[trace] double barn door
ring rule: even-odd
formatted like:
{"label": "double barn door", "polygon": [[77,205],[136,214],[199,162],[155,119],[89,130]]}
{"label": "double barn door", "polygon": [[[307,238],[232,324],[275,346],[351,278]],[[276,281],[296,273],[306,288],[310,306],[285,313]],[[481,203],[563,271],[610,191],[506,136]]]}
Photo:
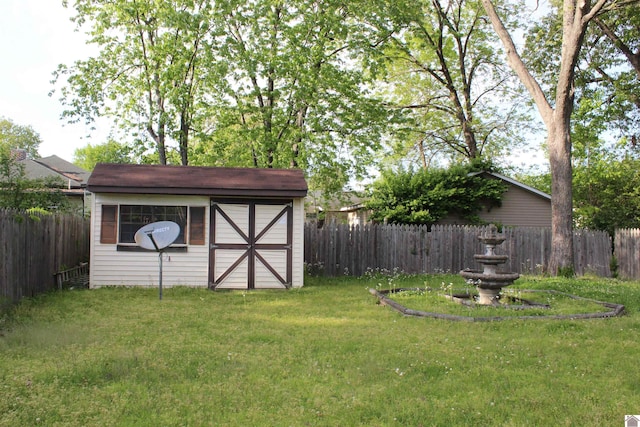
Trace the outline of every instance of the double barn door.
{"label": "double barn door", "polygon": [[292,201],[274,200],[212,200],[210,224],[210,264],[209,281],[212,288],[225,289],[287,288],[291,286],[292,266],[292,229],[293,207]]}

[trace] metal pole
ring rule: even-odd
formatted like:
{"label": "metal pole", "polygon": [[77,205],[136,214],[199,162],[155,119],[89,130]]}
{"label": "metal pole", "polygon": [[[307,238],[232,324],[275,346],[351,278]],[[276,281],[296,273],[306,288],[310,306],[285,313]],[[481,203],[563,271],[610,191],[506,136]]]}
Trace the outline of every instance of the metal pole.
{"label": "metal pole", "polygon": [[147,234],[159,254],[159,300],[162,300],[162,272],[163,268],[162,263],[162,252],[155,241],[154,237],[153,236],[153,231],[148,231]]}
{"label": "metal pole", "polygon": [[163,262],[162,258],[163,254],[161,250],[159,253],[159,300],[162,300],[162,285],[163,267]]}

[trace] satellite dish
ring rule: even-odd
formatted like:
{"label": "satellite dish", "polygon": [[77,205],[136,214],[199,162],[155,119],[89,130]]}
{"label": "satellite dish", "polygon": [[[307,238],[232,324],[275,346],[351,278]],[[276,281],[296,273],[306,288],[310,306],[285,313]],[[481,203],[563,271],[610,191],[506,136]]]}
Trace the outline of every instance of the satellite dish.
{"label": "satellite dish", "polygon": [[173,243],[177,238],[180,233],[180,226],[174,222],[170,221],[161,221],[157,222],[151,223],[140,228],[135,234],[134,239],[138,246],[150,250],[160,251]]}
{"label": "satellite dish", "polygon": [[162,300],[162,274],[163,276],[162,250],[173,243],[180,233],[180,225],[171,221],[160,221],[148,224],[142,227],[135,233],[134,238],[137,245],[145,249],[158,251],[159,255],[159,299]]}

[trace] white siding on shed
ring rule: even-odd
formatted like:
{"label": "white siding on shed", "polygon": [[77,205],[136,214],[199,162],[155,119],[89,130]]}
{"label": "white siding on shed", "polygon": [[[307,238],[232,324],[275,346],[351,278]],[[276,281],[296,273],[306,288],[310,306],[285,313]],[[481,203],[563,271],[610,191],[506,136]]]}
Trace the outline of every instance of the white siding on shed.
{"label": "white siding on shed", "polygon": [[[151,251],[117,251],[118,244],[100,244],[100,230],[102,205],[145,205],[205,207],[205,229],[208,230],[209,214],[209,197],[199,196],[145,195],[112,194],[99,193],[92,198],[90,274],[90,284],[91,288],[114,285],[141,286],[153,287],[159,285],[159,262],[158,253]],[[181,285],[201,287],[208,287],[208,262],[209,256],[208,233],[205,233],[205,245],[187,245],[187,252],[166,252],[163,256],[163,286],[174,286]]]}
{"label": "white siding on shed", "polygon": [[293,202],[293,255],[292,264],[293,268],[292,275],[292,287],[298,288],[303,286],[304,278],[304,221],[305,217],[304,208],[304,198],[296,198]]}
{"label": "white siding on shed", "polygon": [[[187,245],[187,252],[166,252],[163,256],[163,286],[186,286],[209,287],[210,233],[210,198],[205,196],[149,195],[98,193],[92,196],[90,279],[91,288],[117,285],[155,287],[159,285],[159,264],[158,253],[151,251],[118,251],[118,244],[100,244],[102,205],[143,205],[205,207],[205,245]],[[295,198],[293,204],[292,267],[291,287],[296,288],[302,287],[304,282],[304,204],[302,198]],[[235,289],[246,289],[247,279],[247,262],[245,259],[225,280],[224,288]],[[283,287],[267,268],[256,262],[256,289]],[[260,240],[264,243],[282,243],[282,233],[286,232],[287,220],[284,216]],[[286,269],[286,251],[266,251],[261,254],[270,265],[279,271]],[[215,275],[221,274],[237,260],[242,251],[238,250],[218,259]],[[225,221],[219,221],[219,226],[214,232],[235,243],[244,242]],[[239,210],[234,218],[248,218],[243,209],[248,210],[248,205],[231,204],[230,208]],[[262,219],[262,215],[256,215],[256,230],[263,230],[269,223],[267,219]],[[265,217],[275,214],[278,208],[267,205],[260,205],[259,209],[264,209]],[[248,222],[239,224],[240,228],[248,229]]]}

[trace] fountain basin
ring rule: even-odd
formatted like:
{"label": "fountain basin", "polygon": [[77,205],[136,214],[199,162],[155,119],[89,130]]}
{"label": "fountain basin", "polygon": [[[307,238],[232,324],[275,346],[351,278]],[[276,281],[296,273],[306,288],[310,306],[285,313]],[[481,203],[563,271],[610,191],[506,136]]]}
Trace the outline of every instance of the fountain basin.
{"label": "fountain basin", "polygon": [[482,264],[489,265],[496,265],[503,264],[509,259],[508,255],[495,255],[479,254],[475,254],[474,259],[478,262]]}
{"label": "fountain basin", "polygon": [[481,234],[482,235],[478,236],[478,240],[482,242],[483,244],[494,247],[499,245],[505,241],[506,239],[503,235]]}
{"label": "fountain basin", "polygon": [[462,270],[459,274],[467,280],[471,280],[477,287],[486,288],[501,288],[510,285],[521,276],[519,273],[502,273],[498,272],[492,273],[488,273],[484,271],[472,270]]}
{"label": "fountain basin", "polygon": [[478,303],[484,305],[495,305],[499,304],[499,295],[502,288],[510,285],[521,276],[519,273],[502,272],[497,271],[497,266],[505,263],[508,259],[508,255],[499,255],[495,253],[495,247],[505,241],[505,235],[497,233],[497,227],[493,224],[491,224],[488,231],[479,235],[477,239],[485,245],[485,254],[475,254],[474,259],[484,267],[482,271],[466,269],[458,273],[464,278],[475,285],[478,291]]}
{"label": "fountain basin", "polygon": [[478,291],[478,304],[483,305],[499,305],[499,296],[502,288],[511,285],[515,280],[519,278],[519,273],[509,273],[487,272],[488,265],[485,265],[485,271],[462,270],[459,274],[466,279],[473,282]]}

